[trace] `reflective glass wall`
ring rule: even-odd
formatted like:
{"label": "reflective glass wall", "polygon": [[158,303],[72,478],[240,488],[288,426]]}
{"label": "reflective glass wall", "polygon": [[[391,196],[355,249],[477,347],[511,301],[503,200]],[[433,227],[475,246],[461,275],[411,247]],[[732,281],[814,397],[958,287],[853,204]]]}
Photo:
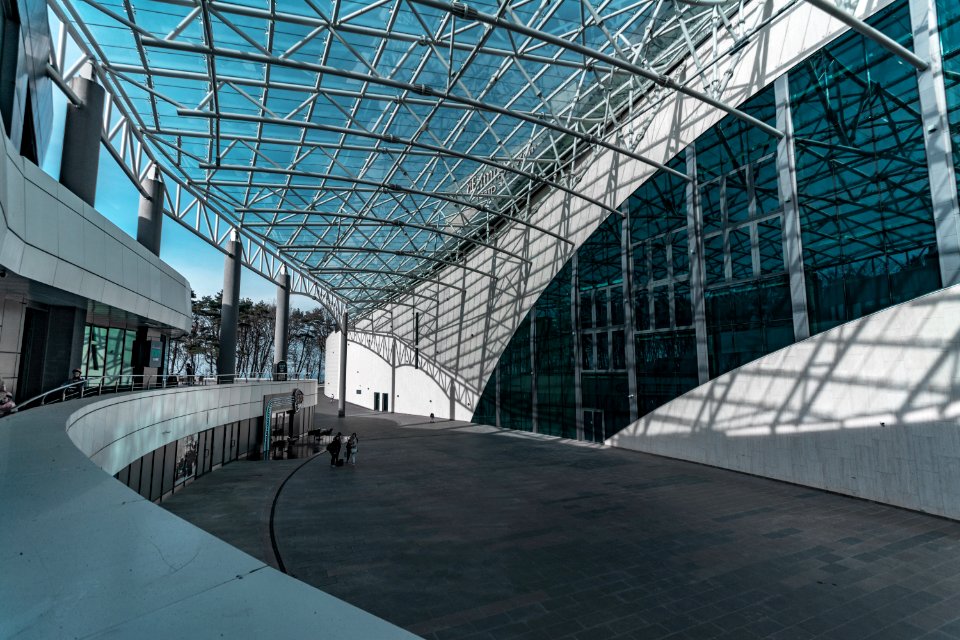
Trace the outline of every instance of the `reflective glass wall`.
{"label": "reflective glass wall", "polygon": [[[510,342],[481,397],[474,421],[572,438],[599,441],[693,387],[794,342],[802,338],[941,287],[941,280],[917,78],[914,69],[859,34],[848,33],[814,54],[739,108],[774,127],[790,118],[796,135],[792,145],[730,116],[720,121],[667,165],[690,179],[660,171],[639,187],[621,207],[624,215],[610,215],[549,285]],[[960,165],[960,8],[953,0],[938,0],[956,163]],[[869,22],[910,49],[912,45],[909,4],[904,0],[873,16]],[[795,183],[796,204],[783,191]]]}
{"label": "reflective glass wall", "polygon": [[134,343],[136,339],[136,331],[119,328],[110,328],[92,325],[86,325],[85,330],[81,366],[81,373],[86,378],[100,379],[100,377],[110,378],[133,375],[133,361]]}

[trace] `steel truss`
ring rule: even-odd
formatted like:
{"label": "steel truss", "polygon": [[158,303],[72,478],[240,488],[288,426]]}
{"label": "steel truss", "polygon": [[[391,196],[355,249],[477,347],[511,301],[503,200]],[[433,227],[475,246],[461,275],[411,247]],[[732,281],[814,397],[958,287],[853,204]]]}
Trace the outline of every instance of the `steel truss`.
{"label": "steel truss", "polygon": [[[577,188],[593,152],[604,149],[689,179],[636,151],[655,112],[671,92],[680,92],[726,111],[775,136],[782,134],[719,100],[744,47],[758,31],[783,14],[746,10],[748,0],[518,0],[498,4],[496,13],[482,14],[462,4],[423,0],[385,0],[353,5],[302,0],[309,10],[291,11],[275,0],[256,5],[214,0],[125,1],[107,6],[98,0],[47,0],[61,27],[49,74],[71,101],[70,79],[90,60],[109,95],[104,116],[103,144],[137,188],[152,166],[164,174],[166,213],[224,253],[233,229],[244,242],[244,265],[275,282],[283,269],[292,275],[293,291],[315,297],[338,319],[348,306],[353,319],[426,283],[441,283],[437,269],[454,268],[497,277],[464,264],[476,246],[528,264],[527,251],[507,251],[501,237],[506,228],[517,227],[570,244],[561,234],[533,222],[544,190],[556,190],[612,214],[617,204],[592,198]],[[684,79],[671,76],[689,58],[697,71]]]}

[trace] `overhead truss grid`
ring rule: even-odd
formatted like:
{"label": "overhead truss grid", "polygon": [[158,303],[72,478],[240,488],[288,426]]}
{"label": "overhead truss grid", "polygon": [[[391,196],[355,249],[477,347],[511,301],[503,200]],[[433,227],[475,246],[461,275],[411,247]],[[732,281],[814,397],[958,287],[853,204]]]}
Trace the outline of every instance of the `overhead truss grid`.
{"label": "overhead truss grid", "polygon": [[[292,273],[295,291],[313,296],[338,316],[344,308],[359,316],[400,297],[444,268],[465,268],[465,257],[477,246],[502,253],[506,262],[526,259],[500,246],[499,235],[510,224],[567,240],[531,222],[535,204],[545,190],[558,190],[611,213],[616,209],[577,190],[583,156],[603,147],[672,172],[637,152],[658,103],[677,90],[748,119],[719,100],[727,77],[714,62],[735,54],[761,25],[744,23],[744,0],[483,0],[469,5],[422,0],[329,1],[318,0],[49,0],[57,45],[49,72],[69,97],[69,79],[91,61],[109,94],[102,140],[135,184],[154,167],[164,175],[167,213],[223,251],[232,232],[244,240],[246,265],[272,280],[282,271]],[[681,80],[671,76],[691,56],[698,72]]]}

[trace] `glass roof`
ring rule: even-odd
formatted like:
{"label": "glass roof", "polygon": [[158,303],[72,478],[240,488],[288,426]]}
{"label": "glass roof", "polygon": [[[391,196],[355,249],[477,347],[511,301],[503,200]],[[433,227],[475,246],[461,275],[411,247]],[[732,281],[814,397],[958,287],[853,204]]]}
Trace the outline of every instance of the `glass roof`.
{"label": "glass roof", "polygon": [[[668,73],[738,10],[738,0],[549,0],[504,2],[481,0],[466,6],[423,0],[336,1],[324,0],[242,0],[235,2],[179,0],[51,0],[78,25],[82,44],[103,70],[116,105],[135,123],[154,158],[227,222],[259,237],[288,263],[309,274],[360,312],[430,279],[435,270],[462,261],[471,247],[495,245],[504,220],[527,225],[529,194],[547,186],[579,195],[571,185],[572,159],[590,148],[599,136],[650,109],[651,80],[554,41],[558,38],[660,75]],[[630,154],[638,139],[617,143]],[[525,260],[522,256],[503,251],[506,260]]]}

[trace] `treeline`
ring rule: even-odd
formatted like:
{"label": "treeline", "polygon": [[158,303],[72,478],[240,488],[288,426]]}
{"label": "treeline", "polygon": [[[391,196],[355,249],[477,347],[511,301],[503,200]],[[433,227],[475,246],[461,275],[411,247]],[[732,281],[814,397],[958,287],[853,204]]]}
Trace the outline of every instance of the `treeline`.
{"label": "treeline", "polygon": [[[196,373],[203,375],[216,374],[221,316],[221,293],[192,299],[193,325],[190,333],[171,341],[169,352],[169,373],[185,374],[187,362],[192,362]],[[272,372],[276,308],[274,304],[244,298],[240,300],[239,313],[237,351],[237,372],[258,377]],[[334,330],[335,324],[331,316],[320,307],[310,311],[291,309],[289,326],[288,373],[322,378],[326,337]]]}

